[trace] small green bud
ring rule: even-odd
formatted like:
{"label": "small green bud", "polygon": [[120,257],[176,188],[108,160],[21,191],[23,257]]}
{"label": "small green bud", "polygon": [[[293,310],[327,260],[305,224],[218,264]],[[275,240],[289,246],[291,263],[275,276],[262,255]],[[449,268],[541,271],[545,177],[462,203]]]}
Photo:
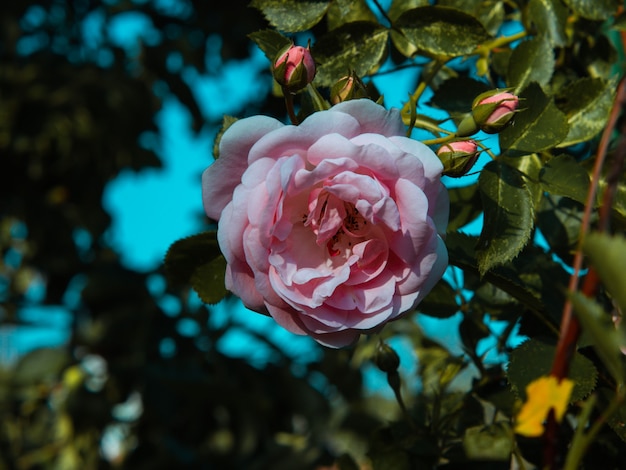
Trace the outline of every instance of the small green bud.
{"label": "small green bud", "polygon": [[385,342],[380,341],[378,345],[376,353],[374,359],[377,366],[380,370],[388,374],[396,371],[399,366],[400,362],[398,354],[389,346]]}
{"label": "small green bud", "polygon": [[366,87],[359,77],[352,71],[349,75],[345,76],[336,82],[331,88],[330,95],[331,103],[334,104],[349,100],[369,97]]}

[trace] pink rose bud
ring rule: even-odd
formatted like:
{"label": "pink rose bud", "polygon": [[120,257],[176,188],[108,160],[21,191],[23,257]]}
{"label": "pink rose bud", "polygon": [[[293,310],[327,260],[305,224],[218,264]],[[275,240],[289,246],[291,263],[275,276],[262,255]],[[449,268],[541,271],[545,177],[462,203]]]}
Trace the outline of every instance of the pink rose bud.
{"label": "pink rose bud", "polygon": [[477,160],[479,155],[477,143],[473,140],[460,140],[445,144],[437,150],[437,155],[443,164],[444,168],[443,174],[452,177],[459,177],[463,176],[469,172]]}
{"label": "pink rose bud", "polygon": [[336,104],[345,101],[362,98],[368,98],[369,96],[365,85],[356,74],[353,72],[342,78],[333,85],[330,92],[331,103]]}
{"label": "pink rose bud", "polygon": [[487,133],[497,133],[504,129],[511,121],[519,105],[519,98],[513,94],[505,91],[493,90],[478,96],[474,101],[472,108],[472,113],[473,117],[480,129]]}
{"label": "pink rose bud", "polygon": [[290,91],[298,91],[304,88],[313,81],[316,73],[315,63],[309,49],[304,47],[291,45],[286,49],[279,53],[274,63],[273,70],[274,77],[280,85]]}

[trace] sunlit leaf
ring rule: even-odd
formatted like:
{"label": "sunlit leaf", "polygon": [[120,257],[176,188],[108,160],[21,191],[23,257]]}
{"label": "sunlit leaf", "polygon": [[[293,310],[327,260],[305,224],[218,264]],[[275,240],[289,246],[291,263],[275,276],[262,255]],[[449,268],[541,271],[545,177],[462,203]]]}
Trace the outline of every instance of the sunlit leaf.
{"label": "sunlit leaf", "polygon": [[491,161],[484,167],[479,178],[479,186],[484,213],[484,222],[477,247],[479,269],[482,275],[493,267],[504,263],[516,257],[528,241],[533,227],[534,206],[532,196],[520,172],[506,164],[498,161]]}
{"label": "sunlit leaf", "polygon": [[469,459],[473,460],[502,461],[510,459],[514,444],[513,433],[508,423],[503,421],[483,426],[479,426],[467,428],[463,437],[463,446],[465,453]]}
{"label": "sunlit leaf", "polygon": [[[530,83],[535,82],[541,85],[546,85],[552,76],[554,69],[555,61],[552,47],[548,41],[542,36],[538,36],[522,42],[514,49],[510,59],[508,72],[509,84],[516,87],[518,92],[527,87]],[[522,103],[521,107],[528,106],[535,106],[533,102]]]}
{"label": "sunlit leaf", "polygon": [[271,24],[279,30],[287,32],[294,32],[303,31],[310,28],[319,23],[325,14],[330,4],[329,0],[252,0],[251,6],[260,10]]}
{"label": "sunlit leaf", "polygon": [[616,12],[620,4],[620,0],[563,0],[574,12],[583,17],[592,20],[605,20]]}
{"label": "sunlit leaf", "polygon": [[429,0],[393,0],[390,8],[388,12],[388,15],[392,21],[394,21],[407,11],[411,10],[418,7],[425,6],[429,4]]}
{"label": "sunlit leaf", "polygon": [[626,344],[623,333],[615,327],[611,320],[610,316],[598,303],[579,292],[575,292],[569,296],[584,331],[591,337],[595,349],[605,366],[619,385],[623,385],[625,380],[624,356],[621,350]]}
{"label": "sunlit leaf", "polygon": [[346,24],[330,32],[319,38],[312,49],[312,53],[319,65],[315,81],[321,85],[329,86],[352,70],[359,76],[363,76],[373,72],[380,66],[384,57],[388,36],[388,30],[375,23],[367,22],[356,22]]}
{"label": "sunlit leaf", "polygon": [[479,21],[474,17],[468,14],[452,8],[437,6],[424,6],[407,11],[400,16],[394,25],[420,52],[435,57],[455,57],[469,54],[474,51],[477,46],[487,40],[490,36]]}
{"label": "sunlit leaf", "polygon": [[552,45],[557,47],[564,46],[567,41],[566,30],[568,14],[568,10],[560,0],[530,0],[525,17],[525,23],[530,23],[535,25],[539,33],[544,35]]}
{"label": "sunlit leaf", "polygon": [[439,0],[436,5],[455,8],[471,15],[478,19],[488,32],[493,35],[497,34],[504,18],[505,13],[504,8],[504,2],[498,1],[470,0]]}
{"label": "sunlit leaf", "polygon": [[569,126],[569,131],[566,137],[558,146],[563,147],[586,141],[594,137],[605,128],[613,103],[616,85],[611,81],[600,78],[585,77],[560,90],[556,96],[558,108],[566,115]]}
{"label": "sunlit leaf", "polygon": [[15,372],[12,378],[14,384],[20,386],[39,384],[52,384],[60,379],[60,375],[63,368],[69,365],[71,358],[66,348],[40,348],[32,351],[21,357],[15,368]]}
{"label": "sunlit leaf", "polygon": [[540,86],[532,82],[520,95],[521,101],[521,111],[516,114],[513,123],[504,129],[500,134],[500,146],[508,155],[517,156],[538,152],[558,145],[567,135],[569,128],[566,117],[555,105],[552,99],[545,95]]}
{"label": "sunlit leaf", "polygon": [[626,238],[618,235],[612,236],[605,234],[595,232],[587,235],[584,240],[583,249],[585,253],[590,259],[593,265],[598,272],[604,284],[622,312],[626,312],[626,271],[624,268],[626,265]]}
{"label": "sunlit leaf", "polygon": [[359,21],[376,22],[376,17],[372,11],[368,6],[365,0],[336,0],[332,1],[328,10],[327,18],[329,30],[335,29],[346,23]]}

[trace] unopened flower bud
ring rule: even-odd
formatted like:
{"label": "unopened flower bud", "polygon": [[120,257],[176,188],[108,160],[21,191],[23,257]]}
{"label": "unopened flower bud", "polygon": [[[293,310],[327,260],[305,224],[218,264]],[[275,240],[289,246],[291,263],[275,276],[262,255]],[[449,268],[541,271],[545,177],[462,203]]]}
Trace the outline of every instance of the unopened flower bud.
{"label": "unopened flower bud", "polygon": [[399,366],[400,362],[398,354],[389,346],[385,343],[381,341],[378,345],[376,353],[374,359],[377,366],[380,370],[389,374],[396,371]]}
{"label": "unopened flower bud", "polygon": [[331,87],[330,95],[331,103],[335,104],[353,99],[366,98],[369,96],[365,85],[355,73],[351,72],[350,74],[342,78]]}
{"label": "unopened flower bud", "polygon": [[444,175],[457,178],[463,176],[469,172],[477,160],[479,155],[477,143],[473,140],[459,140],[442,145],[437,151],[437,155],[441,161],[444,167],[443,173]]}
{"label": "unopened flower bud", "polygon": [[316,68],[315,63],[308,47],[306,48],[292,44],[278,54],[273,65],[273,75],[275,79],[281,86],[289,91],[295,92],[304,88],[313,81],[316,73]]}
{"label": "unopened flower bud", "polygon": [[518,108],[519,102],[519,98],[513,94],[505,91],[496,90],[492,90],[479,95],[474,101],[472,107],[472,116],[477,124],[484,132],[492,134],[500,132],[509,124]]}

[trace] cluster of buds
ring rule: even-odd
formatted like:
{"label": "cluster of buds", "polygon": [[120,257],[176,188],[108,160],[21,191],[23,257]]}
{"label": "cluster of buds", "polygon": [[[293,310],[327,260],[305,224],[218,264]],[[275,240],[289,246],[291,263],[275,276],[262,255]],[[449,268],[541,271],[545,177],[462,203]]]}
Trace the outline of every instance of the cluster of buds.
{"label": "cluster of buds", "polygon": [[481,94],[474,99],[471,113],[464,118],[459,125],[456,135],[460,137],[470,136],[481,130],[486,133],[493,134],[501,132],[505,127],[511,123],[519,105],[519,98],[515,95],[507,91],[497,90],[492,90]]}
{"label": "cluster of buds", "polygon": [[315,62],[311,54],[309,47],[296,46],[292,44],[279,52],[273,64],[273,75],[278,84],[282,86],[284,90],[294,93],[304,88],[313,81],[316,73],[316,69]]}
{"label": "cluster of buds", "polygon": [[444,175],[456,178],[466,175],[477,161],[479,155],[478,144],[473,140],[457,140],[442,145],[437,151],[437,155],[441,161],[444,167],[443,171]]}

